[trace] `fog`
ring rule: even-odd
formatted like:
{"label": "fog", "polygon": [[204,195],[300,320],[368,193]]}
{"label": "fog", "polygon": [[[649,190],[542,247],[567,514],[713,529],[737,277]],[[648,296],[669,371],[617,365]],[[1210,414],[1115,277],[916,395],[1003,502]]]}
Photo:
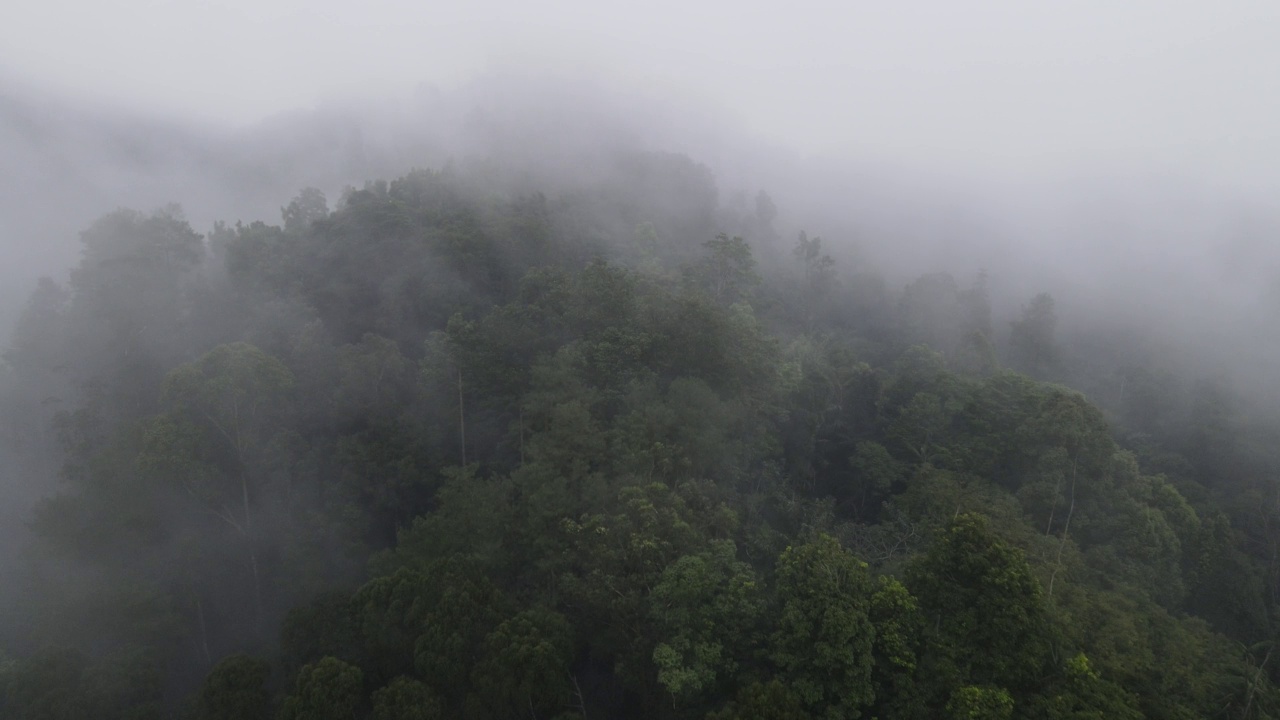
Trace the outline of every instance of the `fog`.
{"label": "fog", "polygon": [[1211,8],[1192,2],[1077,3],[1030,6],[1010,0],[990,0],[961,7],[933,1],[894,5],[860,2],[838,10],[808,1],[781,7],[662,3],[631,11],[581,2],[560,2],[534,8],[493,1],[427,9],[396,0],[359,7],[339,3],[235,2],[197,9],[179,3],[132,0],[101,8],[60,1],[18,9],[0,33],[0,66],[16,77],[126,107],[245,125],[332,97],[402,94],[423,83],[453,87],[497,66],[592,73],[597,79],[713,100],[747,128],[808,152],[855,154],[922,166],[1026,172],[1101,161],[1142,162],[1223,178],[1260,177],[1278,156],[1273,126],[1276,50],[1273,41],[1279,11],[1264,0],[1237,0]]}
{"label": "fog", "polygon": [[[540,137],[581,144],[622,141],[685,153],[712,168],[724,187],[768,188],[799,225],[842,221],[934,238],[968,232],[1018,248],[1040,266],[1117,266],[1116,260],[1088,262],[1086,248],[1159,255],[1147,274],[1168,272],[1165,261],[1206,269],[1196,253],[1223,251],[1222,262],[1257,271],[1247,233],[1264,233],[1276,209],[1280,144],[1272,131],[1277,121],[1280,10],[1264,0],[1209,7],[1193,2],[1078,3],[1033,7],[1019,2],[858,4],[839,10],[803,3],[782,8],[659,5],[630,13],[573,1],[535,8],[492,2],[425,11],[410,4],[223,3],[209,8],[137,0],[100,7],[60,1],[19,8],[0,31],[6,166],[0,252],[6,272],[7,316],[35,274],[58,272],[75,256],[74,233],[107,208],[181,202],[199,230],[215,219],[268,217],[300,185],[335,189],[473,152],[509,152],[512,145],[552,150]],[[888,204],[903,208],[888,222],[865,217]],[[949,211],[967,228],[944,227]]]}
{"label": "fog", "polygon": [[[209,9],[139,2],[109,9],[52,3],[24,7],[0,32],[0,139],[6,166],[0,185],[0,329],[7,330],[41,275],[62,280],[79,255],[78,233],[118,206],[150,210],[177,202],[196,231],[207,232],[215,221],[273,220],[300,187],[315,186],[336,198],[344,187],[461,161],[495,160],[566,188],[581,185],[613,152],[635,149],[682,153],[713,171],[722,203],[742,203],[764,189],[778,205],[780,234],[819,233],[836,252],[863,259],[899,287],[920,274],[945,271],[963,278],[987,271],[1000,317],[1010,317],[1036,291],[1055,294],[1066,326],[1137,328],[1221,371],[1239,371],[1268,389],[1278,336],[1271,321],[1280,302],[1280,255],[1271,241],[1280,227],[1277,82],[1279,11],[1265,1],[1210,8],[1196,3],[1091,3],[1034,8],[1021,3],[861,5],[835,12],[801,4],[782,10],[658,7],[623,15],[585,4],[538,9],[482,4],[427,13],[391,1],[365,7],[248,3]],[[72,10],[81,22],[61,23]]]}
{"label": "fog", "polygon": [[[420,169],[455,168],[482,193],[545,194],[552,204],[633,182],[623,159],[643,152],[684,156],[714,177],[717,231],[742,232],[765,264],[787,258],[798,236],[821,237],[846,287],[883,283],[886,308],[902,301],[907,286],[921,276],[948,272],[961,288],[985,278],[997,347],[1006,355],[1011,327],[1039,292],[1053,295],[1066,367],[1041,378],[1071,385],[1118,417],[1133,366],[1175,373],[1181,398],[1206,378],[1233,388],[1262,417],[1280,396],[1280,245],[1280,75],[1280,7],[1271,1],[1102,3],[860,3],[838,10],[816,2],[769,8],[724,4],[657,3],[627,13],[596,3],[515,4],[485,1],[440,9],[394,0],[365,3],[232,2],[196,8],[187,3],[130,0],[106,5],[58,1],[16,8],[0,29],[0,337],[9,339],[44,276],[68,288],[85,251],[80,234],[116,208],[167,212],[190,223],[214,254],[219,224],[275,223],[302,188],[319,188],[336,208],[356,189]],[[0,565],[20,566],[33,504],[59,494],[68,471],[51,421],[96,391],[58,380],[59,366],[14,383],[12,407],[39,408],[38,417],[5,417],[9,454],[0,458]],[[251,331],[267,338],[289,322],[309,329],[312,309],[278,297]],[[238,313],[220,270],[210,274],[206,319]],[[159,339],[165,361],[190,362],[206,350],[183,347],[176,336]],[[777,219],[750,223],[763,196],[776,205]],[[623,227],[630,215],[590,219],[602,227]],[[6,598],[0,605],[0,632],[10,621]],[[177,540],[156,556],[177,555]]]}

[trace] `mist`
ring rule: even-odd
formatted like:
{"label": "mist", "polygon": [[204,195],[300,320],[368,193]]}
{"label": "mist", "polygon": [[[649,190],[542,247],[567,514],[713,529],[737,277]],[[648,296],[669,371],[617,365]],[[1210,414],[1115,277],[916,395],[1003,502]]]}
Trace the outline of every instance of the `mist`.
{"label": "mist", "polygon": [[[321,657],[364,672],[353,713],[382,712],[377,689],[410,677],[442,708],[504,718],[482,698],[496,618],[521,618],[554,640],[572,686],[542,698],[524,688],[529,712],[602,716],[670,697],[672,718],[748,711],[749,688],[800,670],[750,649],[782,640],[714,641],[742,677],[714,673],[696,693],[661,658],[678,643],[653,599],[650,635],[614,642],[607,617],[632,617],[583,590],[613,562],[555,534],[570,526],[606,535],[659,480],[701,536],[637,584],[641,604],[708,547],[760,574],[761,608],[784,602],[787,553],[831,539],[932,606],[921,572],[972,512],[1025,557],[1048,594],[1070,574],[1065,602],[1106,604],[1120,586],[1147,617],[1204,617],[1204,647],[1270,638],[1280,576],[1265,498],[1273,497],[1280,396],[1280,138],[1278,10],[1270,2],[1082,4],[1052,8],[1005,1],[843,9],[654,5],[637,14],[572,3],[529,9],[495,2],[429,12],[392,0],[361,6],[234,3],[215,9],[137,1],[110,10],[55,3],[22,9],[0,37],[0,579],[0,713],[46,670],[103,708],[146,693],[156,717],[210,717],[217,670],[252,655],[265,707],[291,718]],[[342,619],[410,572],[446,626],[455,610],[426,587],[463,587],[492,608],[466,657],[438,665]],[[1084,636],[1053,639],[1100,660],[1106,676],[1156,718],[1155,694]],[[1158,560],[1116,540],[1127,526],[1166,527]],[[975,674],[962,685],[1005,687],[1024,713],[1038,701],[1015,680]],[[1077,464],[1097,487],[1073,530]],[[1025,438],[1042,418],[1080,417],[1078,429]],[[477,675],[433,683],[425,669],[474,662]],[[1258,682],[1280,682],[1266,654],[1242,660]],[[1270,685],[1232,700],[1245,716],[1274,693]],[[103,673],[122,656],[149,690]],[[1212,593],[1230,585],[1251,599],[1230,607]],[[42,655],[50,646],[82,653],[62,666]],[[1003,402],[1022,404],[997,420],[972,418]],[[949,685],[920,702],[951,711]],[[1240,569],[1228,580],[1205,579],[1212,564]]]}
{"label": "mist", "polygon": [[1038,289],[1069,295],[1077,312],[1123,313],[1134,323],[1192,322],[1176,331],[1188,340],[1224,318],[1267,312],[1274,301],[1277,259],[1266,240],[1280,222],[1263,169],[1224,181],[1207,165],[1196,172],[1170,170],[1190,159],[1175,157],[1163,164],[1120,163],[1100,153],[1055,167],[1052,163],[1010,176],[976,164],[962,172],[943,162],[931,169],[909,156],[892,162],[848,152],[830,155],[808,153],[748,131],[723,108],[632,86],[567,75],[508,71],[486,74],[447,91],[425,85],[405,95],[360,101],[332,99],[310,110],[288,111],[240,128],[187,122],[152,113],[112,109],[15,86],[5,93],[3,137],[10,168],[4,194],[4,320],[7,326],[39,276],[64,274],[78,253],[76,236],[91,220],[116,207],[157,208],[176,201],[197,230],[207,231],[215,220],[271,219],[301,186],[318,186],[334,198],[345,188],[423,168],[499,157],[543,178],[581,185],[592,167],[626,149],[679,152],[712,169],[723,200],[767,190],[780,209],[788,236],[805,227],[838,246],[848,244],[899,282],[925,272],[992,272],[1007,303]]}

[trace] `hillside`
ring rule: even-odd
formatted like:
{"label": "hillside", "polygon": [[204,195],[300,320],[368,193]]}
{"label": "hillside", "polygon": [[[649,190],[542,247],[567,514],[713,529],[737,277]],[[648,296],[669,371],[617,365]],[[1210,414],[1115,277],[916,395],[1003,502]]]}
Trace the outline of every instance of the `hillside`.
{"label": "hillside", "polygon": [[7,718],[858,718],[1265,718],[1280,715],[1273,627],[1280,579],[1277,423],[1226,380],[1164,364],[1143,338],[1075,327],[1067,343],[1050,294],[1031,294],[1012,324],[995,321],[985,275],[928,274],[897,287],[863,255],[805,234],[782,237],[769,195],[726,204],[709,169],[682,155],[634,151],[603,158],[589,180],[545,179],[491,162],[463,162],[364,185],[333,200],[306,189],[274,219],[194,230],[179,209],[110,212],[87,228],[69,282],[41,281],[18,320],[0,375],[5,471],[14,479],[62,476],[56,488],[18,482],[35,504],[0,591],[0,715]]}

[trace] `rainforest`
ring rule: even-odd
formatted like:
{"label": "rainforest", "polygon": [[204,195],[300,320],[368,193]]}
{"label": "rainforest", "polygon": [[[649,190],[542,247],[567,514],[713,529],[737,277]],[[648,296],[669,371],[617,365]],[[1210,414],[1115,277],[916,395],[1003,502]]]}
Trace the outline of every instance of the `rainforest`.
{"label": "rainforest", "polygon": [[582,174],[537,172],[499,157],[427,167],[330,194],[307,187],[271,216],[195,229],[180,206],[108,212],[81,229],[78,256],[65,279],[40,279],[17,314],[0,369],[6,540],[0,596],[0,716],[17,720],[103,719],[308,720],[469,718],[787,720],[854,718],[1272,718],[1280,716],[1280,660],[1272,660],[1280,589],[1280,425],[1265,393],[1140,332],[1074,320],[1072,305],[1034,287],[1009,305],[995,304],[982,266],[897,277],[871,259],[890,241],[872,234],[831,240],[782,223],[770,193],[725,194],[709,167],[684,153],[631,149],[597,156]]}

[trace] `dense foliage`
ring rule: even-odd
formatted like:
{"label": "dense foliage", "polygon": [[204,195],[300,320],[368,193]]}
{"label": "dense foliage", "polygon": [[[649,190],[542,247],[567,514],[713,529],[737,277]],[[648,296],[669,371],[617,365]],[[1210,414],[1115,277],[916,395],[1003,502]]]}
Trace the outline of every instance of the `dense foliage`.
{"label": "dense foliage", "polygon": [[188,718],[604,718],[1280,718],[1272,631],[1280,579],[1280,516],[1270,431],[1223,382],[1171,375],[1157,363],[1107,363],[1123,346],[1082,357],[1058,337],[1052,297],[1034,297],[1006,333],[995,327],[983,276],[966,288],[948,275],[925,275],[899,290],[817,238],[779,239],[768,197],[721,208],[710,173],[679,155],[627,156],[609,180],[548,196],[487,168],[417,173],[345,193],[335,211],[312,189],[283,209],[283,224],[219,225],[204,239],[173,209],[108,214],[83,234],[84,255],[66,287],[45,280],[32,297],[4,360],[5,447],[34,478],[55,463],[63,481],[33,509],[27,561],[5,581],[16,600],[0,643],[0,715],[18,720]]}

